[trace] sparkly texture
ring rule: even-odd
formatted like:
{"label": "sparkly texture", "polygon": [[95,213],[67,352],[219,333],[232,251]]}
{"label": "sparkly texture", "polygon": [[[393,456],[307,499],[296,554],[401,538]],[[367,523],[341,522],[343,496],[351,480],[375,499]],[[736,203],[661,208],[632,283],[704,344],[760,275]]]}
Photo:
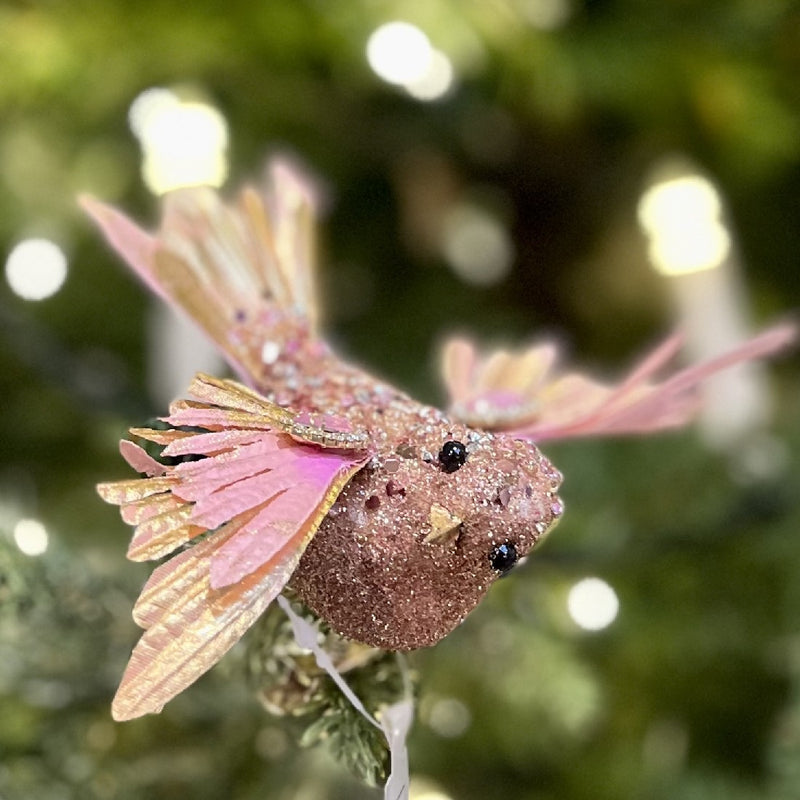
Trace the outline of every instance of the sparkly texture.
{"label": "sparkly texture", "polygon": [[216,379],[200,373],[195,378],[190,387],[190,394],[213,405],[206,405],[184,401],[173,403],[166,421],[173,425],[182,425],[206,427],[232,427],[238,425],[244,428],[278,429],[303,442],[318,444],[324,447],[361,450],[367,446],[369,438],[365,431],[355,431],[347,417],[338,417],[331,414],[313,414],[306,411],[293,412],[270,401],[235,381]]}
{"label": "sparkly texture", "polygon": [[[256,388],[283,401],[281,407],[237,383],[201,377],[191,391],[202,403],[175,403],[169,423],[208,426],[209,432],[192,435],[198,446],[193,449],[184,435],[156,432],[175,453],[213,453],[254,444],[261,428],[273,425],[311,443],[354,447],[369,431],[368,467],[352,478],[322,521],[289,581],[302,599],[342,635],[386,649],[411,649],[436,643],[463,620],[500,574],[490,563],[489,555],[496,542],[513,539],[519,558],[526,554],[551,526],[556,516],[552,508],[560,475],[532,443],[470,429],[430,407],[423,406],[347,365],[312,358],[298,363],[300,376],[320,377],[319,367],[330,369],[323,380],[303,381],[293,391],[287,379]],[[136,497],[173,488],[168,476],[129,483],[122,493]],[[432,454],[446,450],[464,463],[449,474]],[[369,403],[339,403],[339,397],[369,397]],[[208,405],[223,402],[226,410]],[[462,442],[469,442],[469,457]],[[186,464],[182,470],[199,469]]]}
{"label": "sparkly texture", "polygon": [[[427,409],[406,399],[394,401],[384,412],[386,458],[397,449],[398,438],[421,455],[403,460],[390,478],[383,468],[358,472],[341,494],[338,503],[349,508],[363,509],[367,499],[382,490],[388,498],[379,508],[356,520],[348,513],[327,516],[312,539],[290,583],[301,599],[340,633],[361,642],[392,650],[407,650],[434,644],[462,621],[501,574],[490,564],[489,555],[497,541],[513,540],[519,558],[528,553],[553,523],[550,465],[533,444],[484,433],[477,449],[456,473],[445,474],[437,462],[428,463],[420,457],[425,450],[438,452],[444,440],[467,440],[468,428],[445,418],[429,434],[419,420],[428,419]],[[524,491],[510,492],[508,507],[493,502],[499,487],[510,484],[532,486],[532,496],[527,498]],[[459,535],[426,542],[435,525],[452,528],[453,518],[463,521],[454,532]]]}
{"label": "sparkly texture", "polygon": [[[266,401],[235,383],[199,379],[197,394],[228,402],[235,408],[179,403],[174,414],[201,414],[221,425],[237,426],[250,417],[255,429],[189,433],[171,442],[185,453],[214,451],[201,460],[163,468],[167,475],[103,485],[100,490],[105,500],[122,505],[122,517],[137,525],[128,554],[134,560],[159,558],[203,534],[210,534],[198,544],[171,558],[154,571],[134,609],[134,618],[147,630],[134,651],[112,708],[115,719],[125,719],[160,710],[164,703],[213,665],[260,615],[294,572],[305,547],[350,478],[367,462],[369,455],[300,444],[281,431],[271,431],[257,408]],[[146,466],[139,451],[124,448],[135,465]],[[282,419],[268,404],[266,414]],[[163,434],[142,430],[144,438]]]}
{"label": "sparkly texture", "polygon": [[395,482],[396,481],[391,480],[386,483],[386,493],[389,497],[393,497],[397,495],[406,496],[406,489]]}
{"label": "sparkly texture", "polygon": [[164,465],[155,460],[140,447],[134,443],[128,440],[122,440],[119,445],[120,453],[129,465],[138,472],[149,477],[153,477],[161,475],[166,471]]}
{"label": "sparkly texture", "polygon": [[509,505],[511,494],[511,489],[507,486],[503,486],[498,493],[498,501],[502,507],[506,507]]}
{"label": "sparkly texture", "polygon": [[[210,580],[207,540],[196,547],[186,551],[155,571],[142,593],[142,598],[146,598],[161,578],[161,592],[145,616],[138,616],[147,629],[133,652],[112,706],[112,716],[118,721],[160,711],[165,703],[204,673],[226,653],[258,618],[281,589],[296,566],[301,548],[286,548],[279,556],[239,583],[222,591],[212,591]],[[162,577],[161,569],[178,566],[186,567],[178,579],[171,572]],[[144,614],[144,607],[139,605],[139,614]]]}
{"label": "sparkly texture", "polygon": [[261,356],[262,362],[266,365],[272,365],[278,360],[281,350],[279,342],[268,340],[262,345]]}

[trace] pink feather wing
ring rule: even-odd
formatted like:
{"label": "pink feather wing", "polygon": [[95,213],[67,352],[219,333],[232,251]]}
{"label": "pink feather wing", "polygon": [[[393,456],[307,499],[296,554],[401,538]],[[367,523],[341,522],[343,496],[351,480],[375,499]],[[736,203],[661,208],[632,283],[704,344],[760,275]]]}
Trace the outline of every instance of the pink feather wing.
{"label": "pink feather wing", "polygon": [[123,256],[126,261],[151,291],[166,302],[171,302],[168,296],[153,273],[152,267],[158,245],[157,239],[144,231],[115,209],[87,195],[79,197],[80,205],[96,223],[112,247]]}
{"label": "pink feather wing", "polygon": [[136,471],[151,477],[163,475],[166,471],[165,467],[146,453],[143,448],[128,440],[122,440],[119,445],[120,453],[129,465]]}
{"label": "pink feather wing", "polygon": [[[149,477],[98,486],[102,498],[120,505],[123,518],[136,526],[128,554],[135,560],[158,558],[205,534],[204,538],[155,569],[134,608],[134,619],[146,629],[132,655],[111,709],[116,719],[127,719],[160,710],[166,702],[214,665],[238,640],[285,586],[310,540],[342,489],[371,456],[365,450],[328,448],[297,440],[296,415],[274,405],[239,384],[199,376],[192,387],[208,403],[174,403],[168,423],[213,428],[201,431],[135,429],[136,436],[165,446],[165,455],[201,456],[196,460],[166,467],[130,441],[120,447],[129,464]],[[333,433],[341,426],[337,418],[323,420]],[[301,423],[313,436],[319,435],[304,418]]]}
{"label": "pink feather wing", "polygon": [[470,343],[455,339],[445,348],[443,366],[445,379],[453,401],[452,411],[455,416],[480,427],[503,430],[514,436],[540,441],[573,437],[641,433],[677,427],[689,421],[699,405],[698,387],[708,377],[735,364],[767,357],[790,344],[798,334],[793,324],[782,324],[770,329],[717,358],[681,370],[659,383],[652,379],[679,352],[681,336],[669,337],[645,358],[616,386],[603,384],[578,373],[548,374],[555,359],[555,348],[542,345],[517,354],[499,353],[480,359]]}
{"label": "pink feather wing", "polygon": [[343,468],[341,455],[329,453],[310,447],[298,446],[304,450],[300,458],[285,464],[283,469],[274,469],[269,474],[275,485],[281,487],[280,492],[233,537],[218,549],[211,566],[211,586],[216,589],[235,583],[278,552],[289,533],[303,526],[324,502],[331,486],[335,484]]}
{"label": "pink feather wing", "polygon": [[[178,555],[156,569],[142,591],[134,611],[135,620],[147,629],[133,652],[111,710],[115,719],[122,720],[160,711],[164,704],[213,666],[244,634],[288,582],[316,528],[341,490],[367,459],[324,453],[324,458],[309,460],[297,492],[288,488],[260,511],[251,507],[249,494],[228,507],[235,517],[194,547]],[[222,579],[214,580],[215,562]]]}
{"label": "pink feather wing", "polygon": [[301,540],[289,542],[279,555],[239,583],[220,592],[211,590],[207,559],[195,559],[187,579],[184,575],[185,592],[172,594],[172,602],[145,633],[134,650],[112,705],[112,714],[116,720],[131,719],[147,713],[158,713],[167,702],[207,671],[234,645],[266,609],[285,585],[296,567],[304,548]]}

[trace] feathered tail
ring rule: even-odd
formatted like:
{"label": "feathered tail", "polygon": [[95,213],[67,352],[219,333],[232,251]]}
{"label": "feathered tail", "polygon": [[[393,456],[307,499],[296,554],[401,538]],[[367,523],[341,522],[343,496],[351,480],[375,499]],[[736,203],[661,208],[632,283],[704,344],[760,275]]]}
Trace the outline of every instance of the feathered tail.
{"label": "feathered tail", "polygon": [[216,192],[206,187],[183,188],[166,196],[161,228],[154,236],[142,230],[115,209],[87,196],[80,203],[98,225],[106,238],[151,290],[194,320],[219,348],[234,369],[248,382],[253,382],[276,359],[287,342],[314,337],[318,315],[314,289],[315,246],[313,229],[316,212],[316,197],[311,185],[283,160],[273,160],[268,167],[268,184],[263,193],[247,186],[233,203],[225,205]]}

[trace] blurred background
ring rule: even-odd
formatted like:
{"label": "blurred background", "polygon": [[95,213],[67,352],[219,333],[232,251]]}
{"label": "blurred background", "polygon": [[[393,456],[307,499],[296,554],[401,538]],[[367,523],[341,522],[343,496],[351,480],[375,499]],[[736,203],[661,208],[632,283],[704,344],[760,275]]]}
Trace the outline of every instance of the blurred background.
{"label": "blurred background", "polygon": [[[198,798],[373,798],[380,794],[353,781],[325,750],[295,744],[302,722],[268,716],[246,681],[247,643],[157,716],[117,725],[110,720],[109,703],[137,634],[129,612],[148,569],[124,561],[129,531],[93,491],[96,481],[126,476],[115,444],[127,427],[160,413],[196,368],[220,368],[190,330],[166,316],[123,269],[77,210],[76,194],[89,191],[153,225],[161,193],[197,181],[230,187],[258,177],[269,151],[289,152],[318,174],[324,197],[321,278],[328,329],[337,349],[428,402],[443,403],[435,360],[437,344],[454,329],[490,345],[555,334],[576,362],[612,376],[672,327],[683,326],[691,359],[717,352],[798,305],[800,236],[800,5],[789,0],[491,0],[228,2],[7,2],[0,3],[0,408],[0,799],[11,800]],[[800,798],[800,375],[795,354],[762,368],[736,370],[710,388],[702,422],[690,431],[646,439],[566,443],[545,448],[564,474],[567,513],[557,533],[448,639],[412,660],[420,676],[418,717],[410,742],[414,800],[667,798],[683,800]]]}

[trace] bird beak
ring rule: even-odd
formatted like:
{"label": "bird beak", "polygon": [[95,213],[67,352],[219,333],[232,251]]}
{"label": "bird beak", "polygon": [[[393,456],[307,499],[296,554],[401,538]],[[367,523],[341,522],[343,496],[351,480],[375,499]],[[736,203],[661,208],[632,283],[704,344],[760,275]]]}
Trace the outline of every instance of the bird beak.
{"label": "bird beak", "polygon": [[423,541],[427,544],[434,543],[440,543],[445,544],[456,540],[460,533],[463,520],[449,511],[438,503],[434,503],[431,507],[430,512],[430,522],[431,530],[426,536]]}

